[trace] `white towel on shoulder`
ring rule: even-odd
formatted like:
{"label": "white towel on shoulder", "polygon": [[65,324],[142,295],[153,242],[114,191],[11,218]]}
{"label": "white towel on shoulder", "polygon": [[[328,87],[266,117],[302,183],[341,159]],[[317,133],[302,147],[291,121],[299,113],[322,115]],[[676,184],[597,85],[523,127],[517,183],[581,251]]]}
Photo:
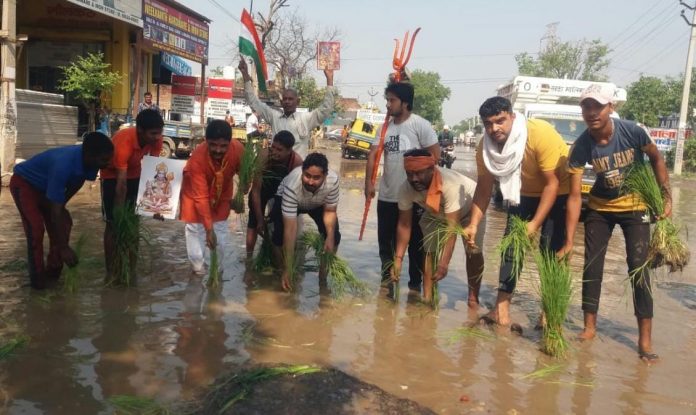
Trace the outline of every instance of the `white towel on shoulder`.
{"label": "white towel on shoulder", "polygon": [[483,159],[487,168],[492,174],[498,178],[504,201],[511,205],[518,205],[520,202],[521,180],[521,165],[525,150],[527,139],[527,131],[526,118],[521,114],[515,111],[515,118],[513,122],[512,130],[501,151],[498,151],[498,146],[493,139],[484,133],[483,154]]}

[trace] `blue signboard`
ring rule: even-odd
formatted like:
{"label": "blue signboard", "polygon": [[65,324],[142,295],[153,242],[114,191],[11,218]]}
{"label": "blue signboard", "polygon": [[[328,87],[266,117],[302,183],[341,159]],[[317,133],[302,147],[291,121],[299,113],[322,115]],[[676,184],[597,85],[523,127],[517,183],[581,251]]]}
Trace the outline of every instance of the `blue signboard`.
{"label": "blue signboard", "polygon": [[165,52],[161,52],[161,64],[173,73],[177,75],[188,76],[192,76],[192,70],[191,66],[187,64],[184,60],[174,55]]}

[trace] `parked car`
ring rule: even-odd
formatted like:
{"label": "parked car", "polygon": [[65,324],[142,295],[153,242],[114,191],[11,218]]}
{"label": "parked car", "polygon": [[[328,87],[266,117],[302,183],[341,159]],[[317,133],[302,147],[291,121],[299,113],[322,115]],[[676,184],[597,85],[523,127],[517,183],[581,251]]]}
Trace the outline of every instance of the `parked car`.
{"label": "parked car", "polygon": [[325,133],[325,137],[323,138],[336,141],[341,141],[343,137],[342,136],[342,129],[338,128],[340,129],[334,129]]}

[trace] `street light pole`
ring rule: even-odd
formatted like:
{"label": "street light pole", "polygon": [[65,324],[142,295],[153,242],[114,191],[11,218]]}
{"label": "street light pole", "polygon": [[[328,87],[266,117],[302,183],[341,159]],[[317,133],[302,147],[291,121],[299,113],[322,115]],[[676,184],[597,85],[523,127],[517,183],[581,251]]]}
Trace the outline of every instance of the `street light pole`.
{"label": "street light pole", "polygon": [[674,175],[681,175],[682,171],[683,158],[685,134],[689,97],[693,67],[693,56],[696,45],[696,24],[692,23],[696,20],[696,9],[680,0],[680,4],[694,12],[691,22],[685,17],[685,10],[682,10],[681,15],[689,26],[691,26],[691,33],[687,56],[686,66],[684,76],[684,81],[678,127],[677,143],[675,152],[674,171]]}

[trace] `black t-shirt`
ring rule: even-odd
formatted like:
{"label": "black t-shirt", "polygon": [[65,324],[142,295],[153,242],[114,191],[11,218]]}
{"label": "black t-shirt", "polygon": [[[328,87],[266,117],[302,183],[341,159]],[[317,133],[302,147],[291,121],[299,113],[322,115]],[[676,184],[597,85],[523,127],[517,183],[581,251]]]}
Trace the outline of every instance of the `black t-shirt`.
{"label": "black t-shirt", "polygon": [[633,122],[613,118],[614,129],[611,139],[608,144],[602,146],[597,145],[587,129],[583,132],[573,145],[569,157],[569,172],[573,174],[581,173],[587,163],[591,164],[597,177],[590,193],[590,207],[597,210],[609,210],[614,211],[633,210],[635,203],[632,197],[628,198],[621,190],[625,175],[635,161],[642,161],[645,147],[652,142],[646,131]]}

